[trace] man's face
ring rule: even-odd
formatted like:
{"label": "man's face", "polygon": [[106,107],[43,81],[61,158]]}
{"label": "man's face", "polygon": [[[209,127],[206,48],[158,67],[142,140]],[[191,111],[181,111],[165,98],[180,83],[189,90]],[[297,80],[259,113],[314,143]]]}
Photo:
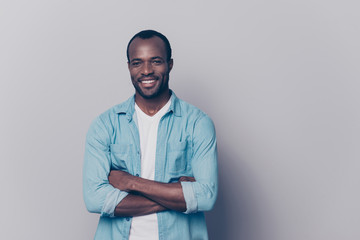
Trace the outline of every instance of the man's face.
{"label": "man's face", "polygon": [[138,94],[147,99],[153,99],[168,91],[169,72],[172,70],[173,60],[167,61],[167,55],[164,42],[157,36],[148,39],[135,38],[129,46],[129,56],[130,62],[128,62],[128,66],[130,73],[132,82]]}

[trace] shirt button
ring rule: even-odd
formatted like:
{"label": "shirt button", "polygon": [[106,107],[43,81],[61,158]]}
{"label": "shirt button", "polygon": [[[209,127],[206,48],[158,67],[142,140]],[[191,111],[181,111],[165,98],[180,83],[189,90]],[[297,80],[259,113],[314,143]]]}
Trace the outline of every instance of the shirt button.
{"label": "shirt button", "polygon": [[128,217],[127,216],[126,221],[130,221],[130,218]]}

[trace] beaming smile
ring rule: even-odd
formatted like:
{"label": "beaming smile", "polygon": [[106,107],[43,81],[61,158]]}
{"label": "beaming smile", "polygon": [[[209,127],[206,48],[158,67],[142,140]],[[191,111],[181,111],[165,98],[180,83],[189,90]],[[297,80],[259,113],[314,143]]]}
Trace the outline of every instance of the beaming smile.
{"label": "beaming smile", "polygon": [[138,81],[142,87],[143,86],[145,88],[151,88],[155,86],[156,85],[156,81],[159,79],[155,77],[141,77],[143,78],[139,78]]}
{"label": "beaming smile", "polygon": [[142,80],[144,81],[140,81],[145,84],[149,84],[155,82],[155,80]]}

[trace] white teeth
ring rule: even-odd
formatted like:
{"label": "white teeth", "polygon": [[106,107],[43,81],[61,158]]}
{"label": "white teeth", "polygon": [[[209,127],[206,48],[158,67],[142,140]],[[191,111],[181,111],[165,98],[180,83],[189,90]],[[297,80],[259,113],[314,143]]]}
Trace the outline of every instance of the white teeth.
{"label": "white teeth", "polygon": [[155,82],[155,80],[145,80],[147,81],[143,81],[141,82],[147,84]]}

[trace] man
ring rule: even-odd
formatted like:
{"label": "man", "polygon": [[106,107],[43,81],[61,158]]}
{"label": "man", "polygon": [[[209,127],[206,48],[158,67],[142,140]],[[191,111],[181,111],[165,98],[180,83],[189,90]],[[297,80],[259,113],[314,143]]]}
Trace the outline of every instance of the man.
{"label": "man", "polygon": [[110,109],[96,118],[91,125],[87,135],[83,174],[83,193],[86,206],[89,211],[101,214],[95,238],[109,240],[113,239],[148,240],[157,239],[161,240],[208,239],[204,211],[212,210],[217,194],[217,159],[215,130],[211,119],[197,108],[179,99],[169,88],[169,74],[173,66],[170,44],[166,37],[160,33],[152,30],[138,32],[130,41],[127,48],[128,66],[132,82],[135,88],[135,95],[126,101]]}

